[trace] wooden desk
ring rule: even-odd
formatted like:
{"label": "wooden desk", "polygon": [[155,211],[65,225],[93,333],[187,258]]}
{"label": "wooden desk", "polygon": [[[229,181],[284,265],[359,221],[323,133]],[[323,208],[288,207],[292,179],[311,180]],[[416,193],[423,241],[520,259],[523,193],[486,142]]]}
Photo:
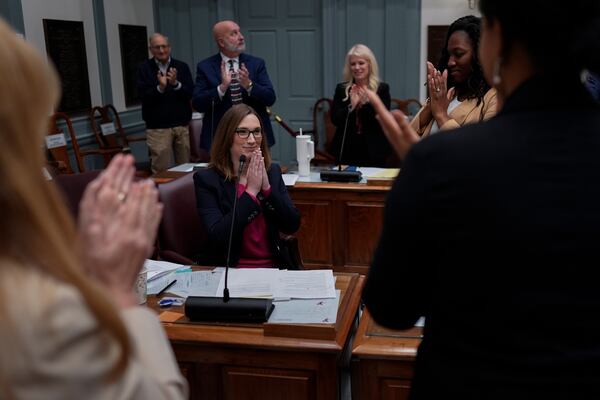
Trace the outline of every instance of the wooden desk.
{"label": "wooden desk", "polygon": [[362,314],[358,330],[353,344],[351,368],[352,374],[352,400],[375,399],[394,399],[399,400],[408,399],[413,372],[413,368],[418,347],[421,341],[422,328],[417,327],[407,330],[400,331],[385,329],[374,322],[366,307]]}
{"label": "wooden desk", "polygon": [[[236,324],[219,324],[163,323],[182,371],[190,383],[191,399],[234,399],[337,400],[339,395],[339,369],[357,312],[365,277],[354,274],[336,274],[336,288],[342,290],[336,325]],[[149,296],[148,305],[158,310],[156,296]],[[320,331],[330,338],[319,339]],[[182,307],[169,309],[183,313]]]}
{"label": "wooden desk", "polygon": [[362,274],[367,273],[373,253],[378,242],[382,227],[385,198],[390,188],[389,186],[352,183],[309,183],[297,182],[294,187],[288,187],[290,195],[302,215],[301,226],[297,234],[300,250],[306,268],[321,268],[332,269],[337,272],[356,272]]}

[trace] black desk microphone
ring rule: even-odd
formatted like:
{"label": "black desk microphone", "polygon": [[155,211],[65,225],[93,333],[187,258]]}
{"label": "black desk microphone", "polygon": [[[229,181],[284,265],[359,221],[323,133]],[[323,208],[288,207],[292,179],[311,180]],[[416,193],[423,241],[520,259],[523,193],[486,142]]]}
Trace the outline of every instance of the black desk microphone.
{"label": "black desk microphone", "polygon": [[352,110],[352,106],[350,103],[348,106],[348,112],[346,117],[342,139],[342,142],[340,148],[340,153],[338,159],[338,166],[337,170],[325,170],[321,171],[320,176],[321,181],[343,182],[359,182],[362,178],[362,173],[359,171],[348,171],[342,170],[342,158],[343,152],[347,131],[348,122],[350,114]]}

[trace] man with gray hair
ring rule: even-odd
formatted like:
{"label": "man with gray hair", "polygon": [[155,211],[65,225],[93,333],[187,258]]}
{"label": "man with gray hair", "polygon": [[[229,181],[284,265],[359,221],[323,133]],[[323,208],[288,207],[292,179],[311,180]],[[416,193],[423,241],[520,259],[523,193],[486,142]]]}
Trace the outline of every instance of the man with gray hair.
{"label": "man with gray hair", "polygon": [[142,100],[142,116],[146,124],[147,131],[146,136],[150,156],[152,173],[156,173],[168,169],[173,159],[178,164],[189,162],[190,158],[189,124],[192,112],[190,103],[193,87],[191,72],[187,64],[171,57],[171,48],[167,37],[159,33],[155,33],[150,36],[149,47],[152,57],[138,66],[137,77],[138,91]]}
{"label": "man with gray hair", "polygon": [[192,103],[195,110],[204,113],[201,140],[201,147],[206,150],[210,150],[213,136],[222,117],[228,109],[237,104],[244,103],[252,107],[260,117],[266,138],[270,147],[275,143],[273,131],[267,111],[267,107],[274,104],[276,96],[263,59],[245,53],[245,41],[238,24],[232,21],[220,21],[214,25],[213,30],[214,39],[220,52],[198,63],[195,87],[194,87]]}

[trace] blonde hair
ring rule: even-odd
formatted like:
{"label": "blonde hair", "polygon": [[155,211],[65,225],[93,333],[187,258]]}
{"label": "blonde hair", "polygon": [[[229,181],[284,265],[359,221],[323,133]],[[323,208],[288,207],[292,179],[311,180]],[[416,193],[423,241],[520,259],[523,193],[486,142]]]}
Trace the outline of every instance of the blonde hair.
{"label": "blonde hair", "polygon": [[260,117],[252,107],[242,103],[231,107],[224,115],[218,125],[215,134],[214,140],[211,146],[210,159],[210,167],[221,173],[227,180],[231,180],[237,173],[233,169],[233,162],[231,158],[231,149],[236,134],[236,130],[244,118],[249,115],[255,115],[260,123],[262,132],[262,138],[260,146],[267,172],[271,164],[271,158],[265,131]]}
{"label": "blonde hair", "polygon": [[[48,118],[60,96],[59,78],[54,70],[37,50],[23,40],[0,18],[0,74],[0,146],[0,180],[2,184],[0,191],[0,259],[11,261],[26,268],[35,268],[46,274],[78,289],[87,306],[102,328],[115,338],[122,351],[120,358],[106,379],[117,377],[126,367],[130,350],[129,338],[123,322],[114,306],[107,302],[100,286],[88,278],[85,274],[73,246],[77,241],[74,221],[64,205],[56,188],[45,180],[41,171],[45,162],[42,147],[44,135],[48,127]],[[7,311],[0,308],[0,316],[4,317]],[[0,297],[4,295],[4,290],[0,290]],[[8,302],[0,300],[0,305]]]}
{"label": "blonde hair", "polygon": [[380,81],[378,64],[372,51],[365,45],[361,44],[357,44],[350,48],[347,54],[343,71],[343,79],[346,84],[345,90],[346,96],[343,100],[346,101],[349,96],[349,92],[354,82],[350,66],[350,57],[354,56],[366,59],[369,65],[368,89],[375,91],[378,89]]}

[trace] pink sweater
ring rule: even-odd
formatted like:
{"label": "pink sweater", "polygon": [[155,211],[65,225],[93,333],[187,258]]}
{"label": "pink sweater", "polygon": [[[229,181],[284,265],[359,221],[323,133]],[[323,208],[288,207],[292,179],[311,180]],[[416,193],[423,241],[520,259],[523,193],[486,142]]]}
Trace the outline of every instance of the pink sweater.
{"label": "pink sweater", "polygon": [[[253,221],[245,227],[243,234],[240,256],[237,267],[240,268],[272,268],[274,264],[271,252],[266,221],[263,213],[259,213]],[[238,198],[245,192],[246,186],[238,183],[237,188],[237,194]],[[267,198],[271,193],[271,189],[261,193]],[[256,203],[260,204],[259,200],[251,194],[249,194]]]}

